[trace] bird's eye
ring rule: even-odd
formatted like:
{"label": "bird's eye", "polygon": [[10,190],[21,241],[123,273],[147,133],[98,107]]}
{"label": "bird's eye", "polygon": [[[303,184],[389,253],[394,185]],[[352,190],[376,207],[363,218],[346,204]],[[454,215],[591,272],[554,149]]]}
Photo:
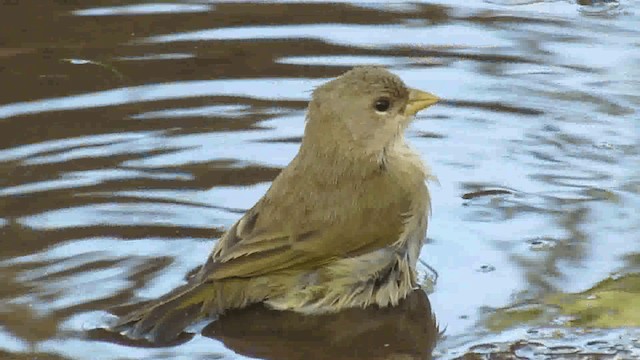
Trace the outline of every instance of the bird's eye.
{"label": "bird's eye", "polygon": [[374,107],[376,111],[380,112],[384,112],[388,110],[390,106],[390,102],[389,99],[385,98],[381,98],[377,100],[376,100],[374,104]]}

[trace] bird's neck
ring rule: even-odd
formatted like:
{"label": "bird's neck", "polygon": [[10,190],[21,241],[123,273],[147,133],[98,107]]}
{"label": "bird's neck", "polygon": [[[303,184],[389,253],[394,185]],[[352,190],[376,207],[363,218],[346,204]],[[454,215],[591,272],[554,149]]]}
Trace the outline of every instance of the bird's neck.
{"label": "bird's neck", "polygon": [[343,132],[338,131],[344,129],[337,129],[320,124],[309,122],[307,125],[301,146],[298,155],[302,163],[306,164],[310,169],[318,169],[329,172],[336,172],[339,174],[326,174],[328,175],[349,174],[355,172],[362,173],[357,175],[365,175],[379,170],[379,159],[384,149],[379,149],[379,151],[374,151],[365,148],[353,140]]}

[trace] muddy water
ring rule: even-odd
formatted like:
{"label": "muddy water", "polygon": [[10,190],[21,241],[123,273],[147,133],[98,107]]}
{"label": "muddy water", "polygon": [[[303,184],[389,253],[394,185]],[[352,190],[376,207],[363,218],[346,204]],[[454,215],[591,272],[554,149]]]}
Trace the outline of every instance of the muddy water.
{"label": "muddy water", "polygon": [[[640,358],[640,16],[640,1],[469,1],[397,3],[365,2],[323,4],[174,1],[154,3],[91,1],[5,1],[0,3],[0,274],[0,358],[22,359],[401,358],[535,358]],[[303,129],[305,105],[314,86],[358,64],[385,64],[410,85],[434,92],[446,100],[417,117],[407,136],[430,164],[439,181],[431,184],[434,211],[421,259],[437,270],[439,277],[427,296],[417,292],[396,309],[350,311],[330,317],[310,319],[253,308],[227,315],[168,346],[156,347],[105,332],[110,307],[156,297],[182,283],[189,272],[203,261],[216,238],[256,201],[296,152]]]}

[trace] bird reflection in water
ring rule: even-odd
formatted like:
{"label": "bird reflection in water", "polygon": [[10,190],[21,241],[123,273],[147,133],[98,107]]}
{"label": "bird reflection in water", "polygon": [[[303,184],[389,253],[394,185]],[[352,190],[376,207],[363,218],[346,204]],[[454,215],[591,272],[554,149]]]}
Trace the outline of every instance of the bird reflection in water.
{"label": "bird reflection in water", "polygon": [[[376,306],[364,308],[351,308],[336,313],[310,316],[289,311],[281,311],[271,310],[260,304],[237,310],[230,310],[206,326],[202,331],[203,336],[220,341],[229,349],[241,355],[271,360],[322,359],[432,359],[432,352],[441,334],[438,328],[428,297],[424,291],[413,291],[395,307],[380,308]],[[132,339],[124,335],[103,329],[95,329],[88,332],[88,336],[94,340],[109,342],[135,347],[164,347],[182,344],[193,338],[194,334],[185,332],[169,343],[153,343],[143,339]]]}
{"label": "bird reflection in water", "polygon": [[333,314],[310,316],[288,311],[272,311],[259,304],[242,310],[230,311],[203,329],[203,335],[223,342],[226,347],[242,355],[267,359],[432,359],[431,355],[440,334],[428,297],[423,291],[414,291],[396,307],[379,308],[374,306],[366,308],[352,308]]}

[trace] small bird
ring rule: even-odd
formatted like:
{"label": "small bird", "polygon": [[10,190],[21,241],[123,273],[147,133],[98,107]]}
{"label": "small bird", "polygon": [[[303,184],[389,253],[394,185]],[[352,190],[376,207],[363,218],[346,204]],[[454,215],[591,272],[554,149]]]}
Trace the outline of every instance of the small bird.
{"label": "small bird", "polygon": [[405,141],[404,131],[417,112],[437,102],[438,98],[432,94],[407,87],[399,77],[380,67],[366,66],[355,68],[315,89],[309,104],[303,139],[298,154],[274,180],[266,194],[223,235],[202,267],[187,283],[145,306],[118,319],[114,329],[127,329],[130,337],[145,337],[155,342],[166,342],[176,338],[187,326],[199,319],[261,302],[274,309],[310,314],[337,312],[342,309],[375,305],[383,307],[396,305],[417,287],[416,264],[426,232],[431,200],[425,181],[432,177],[418,155]]}

